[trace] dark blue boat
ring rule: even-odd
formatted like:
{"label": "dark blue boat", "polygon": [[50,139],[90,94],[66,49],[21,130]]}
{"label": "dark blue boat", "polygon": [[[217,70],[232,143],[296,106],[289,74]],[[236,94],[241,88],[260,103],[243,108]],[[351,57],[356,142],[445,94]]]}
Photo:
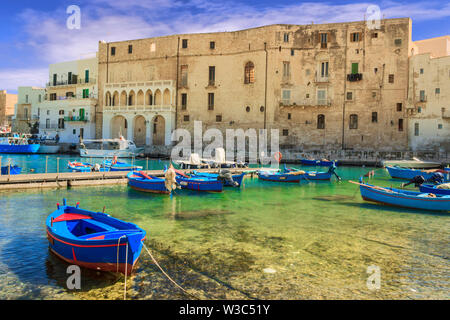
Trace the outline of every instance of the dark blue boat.
{"label": "dark blue boat", "polygon": [[450,196],[438,195],[413,191],[409,191],[401,189],[389,188],[380,187],[365,183],[361,179],[360,184],[349,180],[349,182],[360,185],[360,189],[361,195],[364,200],[393,206],[435,211],[450,211]]}
{"label": "dark blue boat", "polygon": [[421,184],[419,187],[420,192],[437,194],[442,195],[450,195],[450,189],[442,189],[437,187],[440,185]]}
{"label": "dark blue boat", "polygon": [[444,181],[450,181],[449,179],[450,171],[446,169],[443,170],[441,169],[421,170],[387,166],[386,168],[392,178],[407,180],[410,180],[417,176],[423,176],[424,180],[428,180],[432,178],[434,174],[438,172],[444,174]]}
{"label": "dark blue boat", "polygon": [[57,209],[46,219],[47,234],[50,250],[61,259],[69,263],[96,270],[125,273],[130,275],[136,264],[141,252],[146,234],[145,230],[132,223],[125,222],[112,217],[108,214],[80,209],[78,202],[75,207],[66,205],[65,198],[62,205],[57,204]]}
{"label": "dark blue boat", "polygon": [[142,166],[138,166],[130,164],[123,162],[111,160],[105,160],[103,163],[103,167],[105,168],[109,168],[110,171],[125,171],[142,170],[143,168]]}
{"label": "dark blue boat", "polygon": [[176,182],[180,185],[182,189],[187,189],[195,191],[220,192],[224,191],[223,190],[223,183],[216,178],[204,177],[190,177],[181,172],[182,171],[175,170],[176,174]]}
{"label": "dark blue boat", "polygon": [[79,172],[91,172],[93,166],[92,165],[88,163],[75,162],[68,161],[68,169],[71,169],[72,171]]}
{"label": "dark blue boat", "polygon": [[127,174],[128,184],[132,189],[145,192],[155,193],[159,193],[168,194],[169,192],[165,185],[165,180],[154,176],[150,176],[143,172],[132,171]]}
{"label": "dark blue boat", "polygon": [[259,179],[268,181],[279,182],[290,182],[297,183],[303,180],[330,180],[334,173],[334,169],[327,172],[304,171],[296,169],[289,169],[285,167],[283,172],[279,171],[259,170],[257,174]]}
{"label": "dark blue boat", "polygon": [[[240,187],[244,178],[246,174],[246,172],[242,172],[244,173],[231,175],[232,179],[237,185],[236,185],[230,181],[226,180],[222,180],[224,186],[230,187],[234,187],[235,186]],[[194,170],[192,173],[193,178],[194,177],[204,177],[214,179],[219,179],[220,181],[219,174],[213,173],[208,173],[198,172]]]}
{"label": "dark blue boat", "polygon": [[338,165],[338,161],[333,161],[327,160],[321,159],[323,160],[313,159],[314,160],[306,159],[301,159],[301,164],[307,166],[332,166],[333,164],[336,166]]}
{"label": "dark blue boat", "polygon": [[1,174],[4,175],[8,175],[8,174],[12,175],[16,175],[21,173],[22,169],[22,168],[16,165],[12,166],[8,165],[9,166],[2,166],[1,169]]}

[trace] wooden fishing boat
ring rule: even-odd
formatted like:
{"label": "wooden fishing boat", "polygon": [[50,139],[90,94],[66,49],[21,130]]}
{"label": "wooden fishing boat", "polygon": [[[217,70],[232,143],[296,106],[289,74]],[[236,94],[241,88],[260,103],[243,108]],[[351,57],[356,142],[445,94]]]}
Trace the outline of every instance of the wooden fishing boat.
{"label": "wooden fishing boat", "polygon": [[[224,179],[222,180],[219,178],[219,174],[214,173],[210,173],[198,172],[194,170],[192,173],[193,178],[194,177],[204,177],[213,179],[217,179],[221,180],[224,186],[229,187],[234,187],[235,185],[229,181]],[[246,174],[246,172],[242,172],[244,173],[231,175],[233,182],[235,182],[237,187],[240,187],[244,178]]]}
{"label": "wooden fishing boat", "polygon": [[107,160],[103,161],[103,167],[111,169],[109,170],[112,171],[129,171],[142,170],[143,168],[144,167],[130,164],[123,162],[111,160]]}
{"label": "wooden fishing boat", "polygon": [[147,175],[145,172],[139,171],[141,172],[133,171],[127,174],[128,181],[128,185],[133,189],[140,191],[152,193],[159,193],[168,194],[169,192],[165,185],[165,180],[157,177]]}
{"label": "wooden fishing boat", "polygon": [[360,183],[349,181],[349,182],[360,185],[360,189],[361,195],[364,200],[393,206],[417,209],[436,211],[450,211],[450,196],[438,195],[430,193],[425,193],[392,188],[384,188],[365,183],[361,181]]}
{"label": "wooden fishing boat", "polygon": [[69,169],[76,172],[91,172],[93,166],[91,164],[87,163],[78,162],[74,161],[75,162],[68,161],[68,169]]}
{"label": "wooden fishing boat", "polygon": [[427,184],[423,184],[419,186],[419,188],[420,192],[427,193],[432,193],[438,195],[450,195],[450,189],[442,188],[440,188],[440,185],[433,185]]}
{"label": "wooden fishing boat", "polygon": [[302,165],[309,166],[332,166],[333,164],[336,166],[338,165],[338,161],[332,161],[324,159],[318,160],[320,159],[312,159],[314,160],[308,159],[300,159]]}
{"label": "wooden fishing boat", "polygon": [[436,169],[424,170],[412,169],[397,167],[392,167],[388,166],[386,168],[392,178],[394,178],[406,180],[410,180],[417,176],[423,176],[426,180],[430,179],[433,175],[434,174],[438,172],[442,173],[444,175],[444,179],[445,181],[449,181],[450,177],[449,178],[450,172],[448,169]]}
{"label": "wooden fishing boat", "polygon": [[175,170],[176,174],[176,182],[180,185],[182,189],[187,189],[197,191],[219,192],[223,192],[223,183],[216,178],[202,177],[196,177],[194,176],[190,177],[181,172],[182,171]]}
{"label": "wooden fishing boat", "polygon": [[330,180],[333,173],[329,171],[327,172],[305,171],[299,170],[286,170],[283,172],[279,171],[259,170],[257,173],[259,179],[267,181],[280,182],[290,182],[297,183],[303,180]]}
{"label": "wooden fishing boat", "polygon": [[8,174],[12,175],[16,175],[21,173],[22,169],[22,168],[16,165],[12,166],[10,165],[6,165],[8,166],[2,166],[1,169],[1,174],[4,175],[8,175]]}
{"label": "wooden fishing boat", "polygon": [[80,209],[78,202],[75,207],[66,205],[65,198],[62,205],[57,204],[57,209],[46,219],[47,236],[51,252],[66,262],[91,269],[98,270],[131,274],[136,264],[141,252],[146,232],[135,224],[122,221],[104,213]]}
{"label": "wooden fishing boat", "polygon": [[387,167],[388,166],[392,166],[390,167],[396,166],[404,168],[419,169],[426,169],[439,168],[441,167],[441,163],[428,161],[423,161],[414,157],[410,160],[386,160],[382,161],[383,166]]}

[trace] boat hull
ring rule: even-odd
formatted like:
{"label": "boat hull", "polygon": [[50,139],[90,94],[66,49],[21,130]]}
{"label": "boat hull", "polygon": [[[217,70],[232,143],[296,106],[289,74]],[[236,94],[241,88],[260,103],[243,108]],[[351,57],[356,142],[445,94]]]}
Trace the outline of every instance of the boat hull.
{"label": "boat hull", "polygon": [[297,174],[297,175],[285,173],[273,173],[258,172],[258,178],[262,180],[268,181],[279,182],[299,182],[302,180],[320,180],[325,181],[331,179],[332,174],[327,172],[305,172],[305,174]]}
{"label": "boat hull", "polygon": [[214,192],[223,192],[223,183],[217,179],[203,178],[187,178],[177,175],[176,180],[180,185],[182,189],[187,189],[195,191]]}
{"label": "boat hull", "polygon": [[[137,262],[143,247],[143,241],[145,238],[145,231],[133,224],[124,222],[102,213],[98,213],[64,205],[60,207],[47,218],[46,223],[47,236],[50,250],[61,259],[69,263],[96,270],[131,274]],[[104,232],[96,232],[88,231],[86,234],[74,236],[83,229],[76,223],[82,224],[87,220],[88,226],[92,227],[99,226],[111,226]],[[64,215],[69,216],[78,216],[74,218],[70,217],[58,221],[58,219]]]}
{"label": "boat hull", "polygon": [[404,160],[387,160],[382,162],[385,167],[392,166],[396,166],[404,168],[419,169],[426,169],[441,168],[441,163],[422,161],[418,161],[410,160],[412,161]]}
{"label": "boat hull", "polygon": [[[423,176],[425,180],[429,179],[433,176],[434,172],[430,173],[425,172],[421,170],[396,167],[385,167],[392,178],[407,180],[411,180],[412,179],[416,176]],[[445,176],[444,177],[445,181],[449,181],[449,177],[450,171],[443,175]],[[446,171],[445,169],[444,172]]]}
{"label": "boat hull", "polygon": [[301,159],[301,164],[307,166],[324,166],[329,167],[333,165],[333,162],[336,167],[338,165],[338,161],[329,161],[317,160]]}
{"label": "boat hull", "polygon": [[29,144],[27,145],[0,145],[0,153],[13,153],[28,154],[35,153],[39,150],[40,146],[39,144]]}
{"label": "boat hull", "polygon": [[436,188],[436,185],[430,185],[424,184],[418,187],[421,192],[428,193],[430,193],[444,195],[450,195],[450,189],[440,189]]}
{"label": "boat hull", "polygon": [[360,185],[360,190],[362,198],[367,201],[379,203],[392,206],[435,211],[450,211],[450,197],[446,198],[442,198],[420,197],[421,192],[400,191],[404,193],[398,193],[394,191],[397,189],[391,189],[395,192],[389,192],[377,189],[372,186]]}
{"label": "boat hull", "polygon": [[12,175],[16,175],[21,173],[22,169],[22,168],[15,165],[16,166],[5,166],[1,167],[1,174],[4,175],[8,175],[8,174]]}
{"label": "boat hull", "polygon": [[[204,177],[208,178],[217,179],[218,178],[218,174],[212,173],[194,173],[193,176],[196,177]],[[233,181],[237,183],[239,187],[240,187],[244,178],[246,174],[247,173],[244,173],[240,174],[232,175],[232,177]],[[224,186],[229,187],[233,187],[235,186],[226,181],[224,181],[223,184]]]}
{"label": "boat hull", "polygon": [[152,193],[167,194],[170,192],[166,188],[164,179],[157,178],[152,176],[152,179],[145,179],[144,177],[137,175],[133,172],[131,172],[127,175],[128,181],[128,185],[133,189],[138,191]]}

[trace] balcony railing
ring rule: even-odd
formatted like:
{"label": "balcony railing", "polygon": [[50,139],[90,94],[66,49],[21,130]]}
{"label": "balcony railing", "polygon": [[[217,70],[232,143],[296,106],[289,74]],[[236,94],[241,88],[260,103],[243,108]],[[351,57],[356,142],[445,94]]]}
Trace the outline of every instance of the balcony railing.
{"label": "balcony railing", "polygon": [[62,86],[66,86],[82,84],[94,84],[98,81],[97,80],[96,78],[83,79],[79,78],[81,79],[72,79],[71,81],[67,80],[61,81],[55,81],[47,82],[46,86],[49,87]]}
{"label": "balcony railing", "polygon": [[103,107],[103,111],[115,111],[113,112],[120,111],[175,111],[175,106],[171,105],[128,105],[130,106],[125,105],[117,106],[119,105],[115,106],[105,106]]}
{"label": "balcony railing", "polygon": [[327,98],[323,99],[308,99],[292,101],[288,100],[282,100],[280,101],[281,105],[286,106],[331,106],[331,99]]}
{"label": "balcony railing", "polygon": [[90,93],[88,97],[81,95],[83,94],[77,95],[61,96],[56,96],[56,98],[53,98],[49,95],[45,96],[44,99],[44,100],[49,101],[68,100],[83,99],[97,99],[97,94],[91,93]]}
{"label": "balcony railing", "polygon": [[328,76],[316,75],[316,77],[315,81],[319,83],[324,82],[329,82],[329,78]]}
{"label": "balcony railing", "polygon": [[68,117],[64,117],[64,121],[71,122],[87,122],[89,121],[87,117],[85,116],[82,117],[78,116],[66,116]]}
{"label": "balcony railing", "polygon": [[361,73],[354,73],[350,74],[347,74],[347,80],[351,82],[359,81],[362,80],[363,76]]}
{"label": "balcony railing", "polygon": [[419,98],[419,102],[426,102],[427,100],[427,96],[425,95],[421,95]]}

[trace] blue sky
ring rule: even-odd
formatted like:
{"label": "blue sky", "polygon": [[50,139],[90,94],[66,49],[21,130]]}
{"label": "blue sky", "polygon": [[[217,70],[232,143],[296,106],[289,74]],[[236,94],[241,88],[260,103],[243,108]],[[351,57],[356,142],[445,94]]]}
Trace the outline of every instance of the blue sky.
{"label": "blue sky", "polygon": [[[48,76],[48,64],[82,58],[94,53],[97,49],[99,40],[116,41],[166,35],[180,33],[230,31],[276,23],[301,24],[352,21],[362,20],[369,5],[379,5],[382,17],[389,18],[410,17],[413,21],[413,40],[417,40],[450,34],[450,3],[432,0],[386,1],[303,1],[281,0],[274,1],[262,0],[239,1],[235,0],[210,1],[204,0],[76,0],[64,1],[48,0],[44,1],[28,0],[3,0],[0,15],[0,88],[15,92],[18,86],[44,86]],[[67,14],[65,9],[70,5],[78,5],[81,10],[81,28],[71,30],[66,27]]]}

